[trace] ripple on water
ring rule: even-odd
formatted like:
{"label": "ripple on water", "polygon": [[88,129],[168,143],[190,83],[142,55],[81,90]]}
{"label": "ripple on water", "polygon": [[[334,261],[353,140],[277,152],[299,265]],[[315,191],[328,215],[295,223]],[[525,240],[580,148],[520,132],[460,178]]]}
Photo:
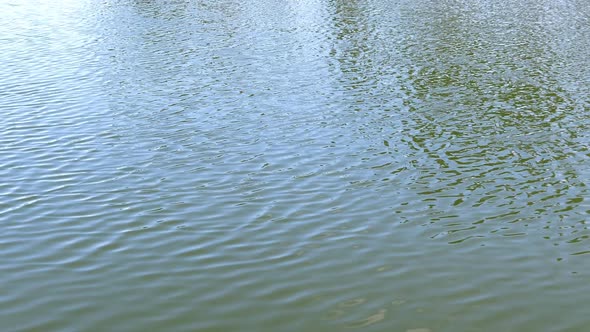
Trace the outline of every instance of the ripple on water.
{"label": "ripple on water", "polygon": [[1,3],[7,24],[1,25],[0,80],[0,228],[3,285],[7,291],[0,294],[0,325],[16,331],[45,330],[238,330],[331,331],[335,329],[394,330],[412,332],[524,330],[582,330],[588,324],[583,309],[588,238],[587,163],[588,58],[587,7],[578,1],[548,4],[535,0],[514,1],[404,2],[236,1],[200,1],[141,1]]}

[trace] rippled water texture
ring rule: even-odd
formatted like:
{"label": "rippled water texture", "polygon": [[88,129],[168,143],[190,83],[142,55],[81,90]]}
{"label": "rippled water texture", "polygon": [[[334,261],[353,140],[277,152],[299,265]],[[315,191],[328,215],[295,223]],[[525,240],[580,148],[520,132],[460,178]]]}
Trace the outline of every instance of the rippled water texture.
{"label": "rippled water texture", "polygon": [[23,1],[0,0],[0,276],[0,331],[337,331],[344,330],[420,332],[492,331],[585,331],[589,327],[587,282],[590,272],[589,188],[590,172],[590,4],[583,0],[194,0],[190,1],[106,0]]}

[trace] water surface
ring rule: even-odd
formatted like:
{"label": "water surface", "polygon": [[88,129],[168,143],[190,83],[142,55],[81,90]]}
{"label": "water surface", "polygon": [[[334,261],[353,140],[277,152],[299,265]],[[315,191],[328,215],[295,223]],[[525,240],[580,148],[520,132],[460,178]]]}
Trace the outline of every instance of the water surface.
{"label": "water surface", "polygon": [[590,6],[582,0],[340,0],[44,1],[0,0],[0,241],[2,288],[0,295],[0,328],[5,331],[332,331],[347,329],[370,331],[582,331],[588,326],[586,285],[590,269],[589,191],[590,169]]}

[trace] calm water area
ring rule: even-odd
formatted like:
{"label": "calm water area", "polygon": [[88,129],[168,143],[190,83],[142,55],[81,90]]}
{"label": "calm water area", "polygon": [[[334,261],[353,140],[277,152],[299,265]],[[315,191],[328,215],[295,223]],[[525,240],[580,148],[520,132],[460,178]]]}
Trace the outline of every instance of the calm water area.
{"label": "calm water area", "polygon": [[0,331],[246,331],[259,332],[396,331],[405,332],[590,331],[590,315],[590,3],[585,0],[65,0],[0,0]]}

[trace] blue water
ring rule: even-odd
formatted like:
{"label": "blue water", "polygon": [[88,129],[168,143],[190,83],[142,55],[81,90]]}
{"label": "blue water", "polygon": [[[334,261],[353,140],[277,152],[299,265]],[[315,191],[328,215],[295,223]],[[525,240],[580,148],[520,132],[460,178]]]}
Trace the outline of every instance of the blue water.
{"label": "blue water", "polygon": [[414,332],[475,331],[584,331],[590,322],[586,313],[589,241],[590,119],[590,6],[581,0],[407,1],[403,0],[101,1],[0,0],[0,276],[0,331],[335,331],[344,329]]}

